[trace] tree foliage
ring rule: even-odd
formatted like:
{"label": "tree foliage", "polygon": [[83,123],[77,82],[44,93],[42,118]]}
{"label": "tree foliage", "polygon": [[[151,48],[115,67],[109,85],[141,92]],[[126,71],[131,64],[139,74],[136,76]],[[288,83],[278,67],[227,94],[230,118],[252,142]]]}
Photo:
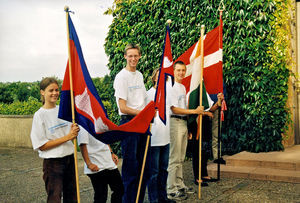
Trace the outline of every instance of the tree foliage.
{"label": "tree foliage", "polygon": [[11,103],[15,101],[26,101],[30,98],[28,97],[33,97],[39,99],[40,95],[39,90],[39,83],[37,82],[31,82],[33,83],[27,82],[12,82],[14,83],[8,82],[10,83],[0,83],[0,102],[3,103]]}
{"label": "tree foliage", "polygon": [[[289,38],[278,35],[278,31],[287,30],[289,17],[286,13],[291,3],[290,1],[270,0],[265,1],[261,0],[246,1],[232,0],[224,0],[225,9],[223,13],[223,59],[224,81],[226,85],[228,110],[223,128],[223,148],[227,154],[245,150],[256,152],[278,150],[282,149],[282,135],[289,121],[289,113],[286,107],[289,70],[287,63],[289,59],[287,53]],[[188,1],[166,0],[138,0],[126,1],[115,1],[114,10],[109,10],[114,18],[106,39],[105,50],[109,57],[110,85],[116,75],[125,65],[123,50],[128,42],[132,42],[140,44],[142,48],[142,56],[139,63],[138,69],[143,73],[147,88],[150,84],[149,78],[153,70],[160,65],[165,30],[166,20],[171,18],[171,39],[173,58],[175,59],[199,39],[200,31],[200,25],[205,25],[208,32],[219,24],[219,14],[218,9],[220,1],[205,0],[201,1],[194,0]]]}
{"label": "tree foliage", "polygon": [[115,123],[118,124],[119,122],[119,117],[117,113],[116,114],[117,110],[116,103],[114,96],[113,87],[112,81],[110,76],[107,75],[102,78],[95,78],[94,77],[93,82],[102,101],[104,106],[105,106],[107,113],[110,119],[111,120]]}

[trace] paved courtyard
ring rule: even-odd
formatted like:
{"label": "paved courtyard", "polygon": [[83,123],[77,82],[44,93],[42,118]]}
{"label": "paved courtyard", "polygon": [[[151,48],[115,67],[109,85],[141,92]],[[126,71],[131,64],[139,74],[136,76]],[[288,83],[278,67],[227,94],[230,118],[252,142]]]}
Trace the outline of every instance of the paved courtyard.
{"label": "paved courtyard", "polygon": [[[38,156],[38,154],[31,149],[23,148],[6,148],[0,147],[0,202],[45,202],[46,198],[46,195],[42,178],[42,161]],[[243,202],[300,202],[300,184],[287,183],[281,182],[262,181],[246,179],[226,178],[221,178],[220,182],[210,183],[208,187],[202,188],[202,196],[201,201],[197,199],[197,193],[189,195],[189,198],[182,202],[186,203],[199,202]],[[83,160],[80,153],[78,153],[80,192],[81,198],[81,202],[88,203],[93,201],[93,189],[88,177],[83,174]],[[193,184],[193,179],[191,161],[186,161],[184,165],[184,176],[186,184],[193,187],[197,191],[198,187]],[[147,197],[146,197],[144,202],[148,202]]]}

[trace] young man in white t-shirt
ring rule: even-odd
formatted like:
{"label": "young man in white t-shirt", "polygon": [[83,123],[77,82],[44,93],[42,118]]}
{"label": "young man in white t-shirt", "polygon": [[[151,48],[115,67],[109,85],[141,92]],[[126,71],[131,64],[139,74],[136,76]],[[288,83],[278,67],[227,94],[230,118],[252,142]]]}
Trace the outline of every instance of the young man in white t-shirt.
{"label": "young man in white t-shirt", "polygon": [[80,147],[83,158],[85,162],[84,167],[84,173],[87,174],[91,181],[94,189],[94,202],[101,202],[105,203],[107,201],[108,185],[109,185],[112,192],[111,195],[111,202],[122,203],[122,198],[124,191],[121,176],[117,167],[118,161],[118,157],[111,150],[109,146],[99,141],[82,128],[78,137],[78,143]]}
{"label": "young man in white t-shirt", "polygon": [[193,193],[192,188],[189,188],[184,184],[182,166],[185,158],[187,145],[188,136],[187,121],[187,115],[194,114],[204,114],[203,107],[198,106],[196,109],[187,109],[186,92],[185,86],[181,84],[182,80],[185,76],[186,70],[185,64],[181,61],[174,62],[174,73],[175,83],[172,89],[171,94],[171,107],[170,132],[170,152],[168,172],[169,172],[167,183],[168,198],[176,200],[182,200],[187,198],[186,193]]}
{"label": "young man in white t-shirt", "polygon": [[[120,125],[128,122],[136,116],[146,105],[146,91],[143,79],[143,76],[136,68],[141,55],[140,47],[135,44],[128,44],[125,48],[124,56],[127,62],[126,67],[121,70],[116,76],[114,82],[115,96],[121,118]],[[122,167],[122,178],[125,191],[124,190],[123,201],[125,203],[130,203],[135,202],[137,194],[139,180],[147,136],[145,135],[133,135],[127,137],[121,141],[122,155],[123,160]],[[142,202],[144,198],[145,190],[146,185],[149,179],[150,173],[147,166],[147,160],[146,164],[141,188],[139,197],[139,201]]]}

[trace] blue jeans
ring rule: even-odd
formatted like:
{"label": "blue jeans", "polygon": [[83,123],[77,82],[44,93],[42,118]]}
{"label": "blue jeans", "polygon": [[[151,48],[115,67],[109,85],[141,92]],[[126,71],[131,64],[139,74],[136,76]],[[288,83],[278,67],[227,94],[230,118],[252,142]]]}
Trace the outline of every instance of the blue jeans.
{"label": "blue jeans", "polygon": [[151,178],[148,185],[148,193],[149,201],[152,203],[164,200],[168,199],[167,198],[166,185],[167,183],[168,171],[167,171],[169,159],[169,144],[162,146],[152,146],[150,149],[151,156],[150,165],[152,171],[151,172]]}
{"label": "blue jeans", "polygon": [[[146,144],[147,135],[130,135],[121,141],[122,155],[123,159],[122,168],[122,177],[124,188],[123,203],[134,203],[136,200],[137,193],[140,176]],[[139,198],[139,202],[143,202],[145,193],[146,186],[150,178],[149,161],[150,156],[148,152],[145,167],[143,177]],[[121,119],[120,124],[126,123],[130,120]]]}

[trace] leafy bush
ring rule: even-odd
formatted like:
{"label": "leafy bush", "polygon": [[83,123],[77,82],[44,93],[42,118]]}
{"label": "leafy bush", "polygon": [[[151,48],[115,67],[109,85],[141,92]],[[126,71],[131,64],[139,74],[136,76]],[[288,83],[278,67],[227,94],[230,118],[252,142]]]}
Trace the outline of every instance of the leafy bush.
{"label": "leafy bush", "polygon": [[[266,1],[260,0],[249,1],[229,0],[224,0],[225,10],[223,14],[223,51],[224,55],[223,59],[224,81],[226,85],[228,110],[223,127],[223,149],[229,154],[244,150],[256,152],[278,150],[282,149],[282,134],[290,120],[288,111],[286,107],[289,71],[288,64],[289,56],[287,52],[289,48],[289,18],[288,11],[291,1],[270,0]],[[200,31],[200,25],[204,24],[207,32],[218,25],[219,21],[218,7],[220,1],[198,0],[185,1],[167,0],[146,1],[142,0],[133,0],[131,1],[116,1],[114,9],[110,9],[107,13],[111,13],[114,18],[106,39],[105,50],[110,59],[108,64],[112,82],[117,73],[126,65],[123,54],[123,50],[128,42],[134,42],[141,45],[142,53],[138,68],[144,75],[147,87],[150,86],[149,78],[153,70],[159,67],[165,33],[165,23],[167,19],[171,19],[171,39],[173,58],[175,59],[199,39]]]}
{"label": "leafy bush", "polygon": [[38,99],[31,97],[29,97],[28,101],[17,101],[10,104],[0,103],[0,114],[7,115],[31,115],[35,113],[42,105],[42,104]]}

